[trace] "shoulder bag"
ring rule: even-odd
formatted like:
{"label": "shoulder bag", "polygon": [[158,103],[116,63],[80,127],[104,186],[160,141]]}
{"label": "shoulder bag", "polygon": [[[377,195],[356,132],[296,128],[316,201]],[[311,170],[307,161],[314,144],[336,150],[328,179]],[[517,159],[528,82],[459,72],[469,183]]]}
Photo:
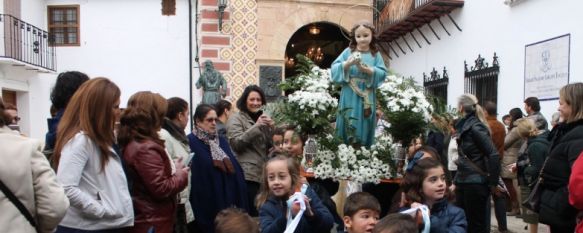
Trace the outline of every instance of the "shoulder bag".
{"label": "shoulder bag", "polygon": [[542,175],[547,162],[550,156],[548,156],[545,160],[539,174],[537,181],[531,186],[531,190],[527,198],[523,201],[522,206],[537,213],[539,212],[540,208],[540,200],[542,193],[543,189],[542,188],[543,179]]}
{"label": "shoulder bag", "polygon": [[31,213],[27,210],[23,203],[17,198],[11,190],[9,190],[7,186],[0,180],[0,188],[4,194],[15,206],[34,228],[36,229],[36,222],[34,218]]}

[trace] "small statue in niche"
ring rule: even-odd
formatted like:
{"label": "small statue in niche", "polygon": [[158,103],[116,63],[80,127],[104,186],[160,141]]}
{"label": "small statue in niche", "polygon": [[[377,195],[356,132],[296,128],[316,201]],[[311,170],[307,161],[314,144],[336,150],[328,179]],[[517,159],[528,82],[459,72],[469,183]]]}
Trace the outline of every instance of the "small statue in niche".
{"label": "small statue in niche", "polygon": [[201,75],[196,84],[197,89],[203,88],[203,94],[202,103],[207,104],[213,105],[226,96],[226,92],[227,84],[221,73],[216,70],[213,65],[212,61],[206,59],[205,64],[205,71]]}

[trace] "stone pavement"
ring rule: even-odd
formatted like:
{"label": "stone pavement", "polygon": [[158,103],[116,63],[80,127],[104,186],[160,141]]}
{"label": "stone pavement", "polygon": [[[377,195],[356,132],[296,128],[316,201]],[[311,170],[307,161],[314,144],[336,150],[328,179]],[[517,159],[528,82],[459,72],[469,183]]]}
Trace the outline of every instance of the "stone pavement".
{"label": "stone pavement", "polygon": [[[516,216],[507,216],[507,222],[508,228],[510,232],[517,233],[527,233],[531,232],[527,229],[524,228],[528,225],[522,221],[524,220],[514,217]],[[494,209],[492,209],[491,214],[491,232],[494,233],[499,233],[496,219],[494,213]],[[539,224],[538,227],[538,233],[550,233],[548,226],[543,224]]]}

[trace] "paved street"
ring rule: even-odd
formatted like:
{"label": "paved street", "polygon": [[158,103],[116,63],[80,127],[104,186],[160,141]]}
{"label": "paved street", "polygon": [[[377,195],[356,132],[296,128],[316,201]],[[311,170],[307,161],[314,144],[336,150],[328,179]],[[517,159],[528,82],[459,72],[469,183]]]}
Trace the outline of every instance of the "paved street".
{"label": "paved street", "polygon": [[[508,228],[511,232],[516,233],[527,233],[530,231],[526,229],[524,227],[528,225],[522,221],[522,219],[517,218],[513,216],[507,216],[507,222]],[[497,222],[494,213],[494,209],[492,209],[491,214],[491,232],[495,233],[499,232]],[[541,224],[539,224],[538,228],[538,232],[541,233],[550,233],[548,226]]]}

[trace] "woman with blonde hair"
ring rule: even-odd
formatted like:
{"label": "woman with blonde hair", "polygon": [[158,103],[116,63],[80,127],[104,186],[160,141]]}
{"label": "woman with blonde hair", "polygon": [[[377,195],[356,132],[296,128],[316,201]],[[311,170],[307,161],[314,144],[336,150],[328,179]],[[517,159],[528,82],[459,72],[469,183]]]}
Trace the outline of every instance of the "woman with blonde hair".
{"label": "woman with blonde hair", "polygon": [[[547,139],[548,135],[548,130],[539,131],[532,118],[522,118],[515,121],[515,129],[520,137],[526,140],[526,147],[523,153],[519,154],[516,164],[516,170],[512,169],[512,170],[517,172],[517,177],[521,195],[521,200],[526,200],[532,190],[531,189],[537,179],[546,157],[550,144]],[[522,210],[522,218],[525,223],[529,224],[530,233],[536,233],[538,229],[538,214],[523,207]]]}
{"label": "woman with blonde hair", "polygon": [[111,146],[115,144],[114,129],[115,122],[119,114],[120,89],[112,82],[105,78],[94,78],[84,83],[73,96],[64,112],[58,127],[53,160],[58,180],[63,186],[71,205],[64,218],[57,229],[57,233],[76,232],[122,232],[124,228],[132,226],[134,221],[131,198],[128,190],[126,177],[122,165],[122,159]]}
{"label": "woman with blonde hair", "polygon": [[457,173],[454,179],[456,196],[456,204],[465,211],[468,222],[468,232],[490,232],[489,221],[490,217],[489,213],[490,204],[489,197],[491,192],[496,195],[500,195],[497,187],[500,171],[500,164],[499,155],[493,144],[483,110],[479,104],[477,98],[470,94],[465,94],[459,97],[458,104],[458,109],[463,116],[456,125],[459,158],[457,164]]}
{"label": "woman with blonde hair", "polygon": [[167,101],[161,96],[148,91],[136,93],[130,97],[127,107],[121,116],[118,140],[123,152],[123,156],[126,163],[126,168],[129,178],[135,214],[134,226],[128,232],[133,233],[155,232],[160,233],[171,233],[175,222],[177,203],[177,196],[187,185],[189,168],[184,166],[180,158],[174,163],[165,150],[164,141],[160,139],[158,132],[161,128],[167,109]]}
{"label": "woman with blonde hair", "polygon": [[568,187],[569,178],[573,164],[583,149],[583,83],[573,83],[562,87],[559,94],[559,110],[561,117],[564,121],[555,126],[550,134],[549,139],[551,143],[550,150],[542,170],[541,178],[543,179],[542,186],[541,200],[539,214],[539,222],[549,225],[552,233],[559,232],[573,232],[576,224],[575,219],[577,214],[577,210],[569,204],[568,196],[569,192]]}

